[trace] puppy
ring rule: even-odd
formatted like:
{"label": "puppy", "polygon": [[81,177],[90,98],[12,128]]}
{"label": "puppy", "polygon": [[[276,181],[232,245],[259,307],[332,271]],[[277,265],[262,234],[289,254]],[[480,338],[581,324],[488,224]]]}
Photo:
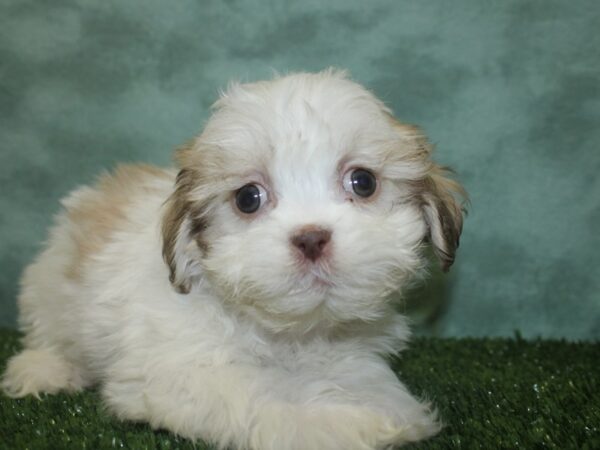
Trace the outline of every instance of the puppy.
{"label": "puppy", "polygon": [[300,73],[251,84],[232,84],[215,104],[213,114],[199,137],[176,153],[177,170],[122,165],[111,175],[103,175],[94,187],[81,187],[65,199],[45,249],[24,273],[19,303],[24,350],[9,361],[2,383],[4,391],[12,397],[78,390],[97,384],[109,409],[122,419],[147,422],[186,437],[244,449],[377,449],[419,440],[435,434],[441,427],[429,405],[414,399],[388,366],[385,357],[402,349],[409,333],[405,319],[396,313],[391,300],[424,268],[423,248],[429,242],[445,270],[453,263],[462,224],[462,188],[430,159],[430,146],[417,128],[398,123],[381,101],[341,72],[330,70],[315,74]]}

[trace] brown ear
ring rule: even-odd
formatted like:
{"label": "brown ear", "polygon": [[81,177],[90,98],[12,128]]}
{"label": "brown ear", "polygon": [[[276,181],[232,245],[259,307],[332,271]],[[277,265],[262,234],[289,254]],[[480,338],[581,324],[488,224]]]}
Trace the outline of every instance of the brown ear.
{"label": "brown ear", "polygon": [[442,270],[447,272],[454,261],[456,251],[459,245],[459,240],[462,229],[463,215],[466,211],[464,207],[467,197],[466,192],[461,185],[450,177],[450,169],[433,164],[423,183],[422,199],[424,215],[429,228],[429,236],[434,252],[440,261]]}
{"label": "brown ear", "polygon": [[[201,236],[202,232],[206,226],[205,220],[202,216],[200,208],[196,207],[190,199],[190,193],[198,182],[196,173],[188,168],[182,168],[176,178],[174,191],[165,204],[162,225],[162,231],[163,245],[162,250],[163,258],[169,269],[169,279],[171,283],[178,292],[185,294],[189,293],[194,277],[199,276],[199,270],[198,263],[201,256],[202,241]],[[186,156],[191,150],[191,145],[179,149],[176,153],[176,161],[181,166]]]}
{"label": "brown ear", "polygon": [[178,174],[174,191],[165,204],[165,212],[163,217],[162,228],[163,246],[162,250],[163,258],[169,269],[169,279],[172,284],[179,293],[188,293],[191,287],[189,281],[184,277],[182,277],[183,270],[178,270],[178,264],[184,264],[184,261],[179,261],[179,255],[186,232],[184,224],[187,220],[187,206],[185,187],[183,181],[186,176],[185,171],[181,170]]}
{"label": "brown ear", "polygon": [[402,123],[390,115],[391,123],[409,150],[409,157],[403,156],[407,160],[418,161],[418,165],[424,169],[416,184],[418,193],[417,197],[421,204],[428,227],[428,238],[432,245],[434,252],[440,261],[442,269],[447,272],[454,261],[456,251],[459,245],[459,238],[462,230],[463,216],[466,212],[464,205],[469,201],[466,192],[461,185],[450,177],[451,173],[449,169],[434,164],[431,160],[432,147],[427,138],[419,127]]}

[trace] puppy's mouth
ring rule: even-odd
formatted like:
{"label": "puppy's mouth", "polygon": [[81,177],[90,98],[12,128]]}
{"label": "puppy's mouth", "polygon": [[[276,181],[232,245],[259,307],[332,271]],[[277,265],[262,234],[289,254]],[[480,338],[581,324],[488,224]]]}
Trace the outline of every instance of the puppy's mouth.
{"label": "puppy's mouth", "polygon": [[323,276],[317,275],[312,275],[311,273],[310,279],[311,287],[318,288],[316,289],[326,288],[330,288],[334,286],[335,284],[331,279],[322,277]]}
{"label": "puppy's mouth", "polygon": [[300,276],[299,284],[306,288],[308,290],[315,290],[322,291],[327,290],[335,286],[336,284],[331,272],[331,267],[323,264],[312,264],[310,265],[305,265],[299,268]]}

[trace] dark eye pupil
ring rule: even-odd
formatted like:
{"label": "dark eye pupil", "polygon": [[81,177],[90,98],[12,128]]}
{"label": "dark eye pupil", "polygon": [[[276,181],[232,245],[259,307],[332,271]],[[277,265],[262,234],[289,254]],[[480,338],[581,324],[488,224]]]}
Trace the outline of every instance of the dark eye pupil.
{"label": "dark eye pupil", "polygon": [[376,189],[376,179],[374,175],[370,172],[364,169],[356,169],[351,175],[351,179],[352,187],[355,193],[359,196],[363,197],[367,197],[372,196]]}
{"label": "dark eye pupil", "polygon": [[249,214],[256,212],[259,208],[261,203],[260,192],[257,186],[252,184],[248,184],[239,189],[236,194],[236,204],[239,210],[244,213]]}

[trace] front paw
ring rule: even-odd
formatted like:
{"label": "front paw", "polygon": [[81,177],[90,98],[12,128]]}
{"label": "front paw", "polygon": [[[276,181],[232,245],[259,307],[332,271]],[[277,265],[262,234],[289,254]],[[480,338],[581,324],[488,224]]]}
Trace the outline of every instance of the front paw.
{"label": "front paw", "polygon": [[250,447],[255,450],[273,450],[277,449],[294,450],[314,449],[319,450],[365,450],[382,449],[424,439],[438,432],[440,428],[433,415],[408,413],[409,420],[404,422],[390,417],[377,410],[357,405],[340,404],[322,405],[303,405],[279,404],[277,405],[266,405],[257,413],[251,435]]}

